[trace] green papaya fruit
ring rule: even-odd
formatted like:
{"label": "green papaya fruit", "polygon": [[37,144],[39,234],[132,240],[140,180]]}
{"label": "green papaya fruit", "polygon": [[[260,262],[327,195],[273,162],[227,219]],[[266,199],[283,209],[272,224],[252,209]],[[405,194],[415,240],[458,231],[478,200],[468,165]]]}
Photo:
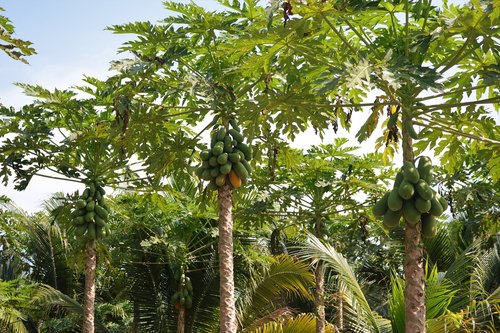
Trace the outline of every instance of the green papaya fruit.
{"label": "green papaya fruit", "polygon": [[91,202],[88,202],[86,206],[86,210],[90,212],[90,211],[94,211],[95,203],[94,201],[89,201]]}
{"label": "green papaya fruit", "polygon": [[91,240],[95,240],[96,238],[96,227],[94,223],[89,223],[87,227],[87,237]]}
{"label": "green papaya fruit", "polygon": [[239,161],[241,162],[239,163],[242,163],[246,169],[249,175],[251,174],[253,170],[252,169],[251,165],[249,164],[247,160],[243,159]]}
{"label": "green papaya fruit", "polygon": [[96,214],[94,217],[95,224],[100,227],[105,227],[106,225],[106,221],[98,215]]}
{"label": "green papaya fruit", "polygon": [[233,119],[233,118],[229,120],[229,122],[232,128],[239,132],[240,132],[240,129],[235,119]]}
{"label": "green papaya fruit", "polygon": [[215,168],[211,168],[210,171],[210,177],[213,178],[217,177],[217,176],[219,173],[219,168],[217,167],[213,167]]}
{"label": "green papaya fruit", "polygon": [[202,174],[205,169],[206,168],[200,167],[198,167],[195,172],[196,176],[200,178],[201,178]]}
{"label": "green papaya fruit", "polygon": [[216,167],[218,165],[217,160],[218,157],[216,156],[212,156],[209,160],[209,165],[212,167]]}
{"label": "green papaya fruit", "polygon": [[207,188],[210,192],[211,191],[218,189],[218,187],[216,183],[215,184],[215,180],[211,180],[207,186]]}
{"label": "green papaya fruit", "polygon": [[212,152],[213,156],[218,156],[223,153],[224,149],[224,142],[220,142],[220,141],[215,144],[216,145],[212,148]]}
{"label": "green papaya fruit", "polygon": [[217,185],[217,186],[221,187],[225,185],[226,181],[226,175],[220,174],[216,177],[215,181]]}
{"label": "green papaya fruit", "polygon": [[404,179],[404,176],[402,171],[400,169],[396,175],[395,181],[393,185],[393,188],[399,188],[399,187]]}
{"label": "green papaya fruit", "polygon": [[411,138],[415,140],[418,140],[418,135],[413,126],[412,122],[410,120],[405,122],[405,128]]}
{"label": "green papaya fruit", "polygon": [[89,185],[89,195],[93,197],[95,195],[96,187],[94,183],[92,181]]}
{"label": "green papaya fruit", "polygon": [[104,228],[97,225],[95,226],[96,234],[96,238],[98,239],[102,239],[105,235],[105,230]]}
{"label": "green papaya fruit", "polygon": [[95,208],[95,213],[101,218],[105,220],[107,220],[108,216],[108,212],[105,208],[98,205],[96,205]]}
{"label": "green papaya fruit", "polygon": [[403,199],[408,200],[414,195],[414,188],[413,184],[404,179],[401,184],[398,190],[399,195],[403,198]]}
{"label": "green papaya fruit", "polygon": [[84,216],[86,213],[86,209],[84,208],[82,209],[76,209],[71,212],[70,215],[73,218],[75,218],[79,216]]}
{"label": "green papaya fruit", "polygon": [[188,310],[189,309],[192,307],[192,297],[188,295],[189,296],[186,296],[185,306]]}
{"label": "green papaya fruit", "polygon": [[93,222],[93,220],[95,215],[94,211],[90,211],[86,213],[84,217],[85,221],[85,222],[89,223]]}
{"label": "green papaya fruit", "polygon": [[230,154],[229,155],[229,160],[234,163],[240,162],[241,158],[240,154],[238,152],[234,152]]}
{"label": "green papaya fruit", "polygon": [[81,198],[85,200],[89,197],[90,193],[90,190],[87,188],[86,187],[82,194]]}
{"label": "green papaya fruit", "polygon": [[100,193],[101,197],[105,195],[106,193],[105,189],[100,185],[97,186],[97,191]]}
{"label": "green papaya fruit", "polygon": [[228,159],[228,153],[224,153],[220,154],[217,158],[217,162],[219,165],[223,165],[227,163]]}
{"label": "green papaya fruit", "polygon": [[228,154],[233,152],[233,148],[232,141],[231,137],[229,135],[226,135],[225,139],[224,137],[224,153],[228,153]]}
{"label": "green papaya fruit", "polygon": [[407,181],[414,184],[417,183],[420,178],[418,171],[411,162],[405,160],[402,169],[404,177]]}
{"label": "green papaya fruit", "polygon": [[236,147],[239,150],[244,153],[244,158],[248,161],[250,161],[252,159],[253,155],[251,147],[243,143],[238,143]]}
{"label": "green papaya fruit", "polygon": [[415,225],[420,220],[421,216],[421,214],[415,207],[413,200],[405,200],[403,206],[402,210],[403,216],[408,223],[412,225]]}
{"label": "green papaya fruit", "polygon": [[233,163],[233,168],[237,175],[243,180],[247,179],[249,175],[248,172],[244,166],[241,162],[236,162],[238,163]]}
{"label": "green papaya fruit", "polygon": [[242,143],[244,138],[242,134],[237,131],[234,128],[229,130],[229,133],[233,139],[237,141],[238,143]]}
{"label": "green papaya fruit", "polygon": [[211,178],[209,169],[204,169],[202,173],[201,179],[202,178],[204,180],[210,180]]}
{"label": "green papaya fruit", "polygon": [[75,236],[80,237],[82,236],[86,233],[88,225],[86,222],[85,224],[79,225],[75,227]]}
{"label": "green papaya fruit", "polygon": [[431,202],[431,207],[429,211],[430,214],[434,216],[440,216],[443,212],[443,208],[440,202],[439,201],[439,196],[438,198],[435,194],[434,197],[430,200]]}
{"label": "green papaya fruit", "polygon": [[422,223],[422,235],[426,238],[431,238],[435,236],[437,232],[437,221],[433,215],[429,214],[423,214],[421,219]]}
{"label": "green papaya fruit", "polygon": [[416,191],[419,195],[421,197],[425,200],[429,200],[433,197],[433,193],[432,190],[426,181],[422,179],[418,179],[420,180],[414,186]]}
{"label": "green papaya fruit", "polygon": [[427,213],[430,211],[431,207],[431,201],[425,199],[420,196],[416,196],[415,201],[415,208],[421,213]]}
{"label": "green papaya fruit", "polygon": [[217,141],[222,142],[223,142],[226,135],[226,131],[225,127],[220,127],[217,133]]}
{"label": "green papaya fruit", "polygon": [[425,180],[430,185],[433,179],[432,170],[432,163],[430,158],[426,156],[420,156],[419,158],[419,162],[417,168],[418,171],[421,179]]}
{"label": "green papaya fruit", "polygon": [[83,216],[79,216],[72,219],[72,224],[76,226],[81,225],[85,223],[85,220]]}
{"label": "green papaya fruit", "polygon": [[85,208],[87,203],[86,204],[86,200],[80,199],[76,202],[76,207],[77,209],[81,209]]}
{"label": "green papaya fruit", "polygon": [[438,199],[443,209],[443,212],[447,210],[448,208],[448,202],[445,198],[441,197],[438,198]]}
{"label": "green papaya fruit", "polygon": [[209,150],[204,150],[200,152],[200,157],[202,161],[208,161],[211,156],[211,151]]}
{"label": "green papaya fruit", "polygon": [[219,172],[224,175],[225,175],[229,174],[232,168],[232,164],[231,162],[227,162],[227,163],[221,166],[220,165]]}
{"label": "green papaya fruit", "polygon": [[94,198],[96,200],[100,200],[102,197],[101,193],[97,190],[96,191]]}
{"label": "green papaya fruit", "polygon": [[389,209],[385,212],[383,220],[383,226],[388,229],[390,230],[399,225],[399,221],[400,221],[402,215],[402,211],[398,211],[394,212]]}
{"label": "green papaya fruit", "polygon": [[389,209],[393,211],[398,211],[402,209],[403,203],[403,199],[399,194],[399,192],[397,188],[396,188],[391,191],[389,195],[387,204]]}
{"label": "green papaya fruit", "polygon": [[388,208],[388,199],[390,192],[386,192],[383,197],[376,202],[372,209],[373,215],[377,217],[379,217],[383,216],[386,212]]}

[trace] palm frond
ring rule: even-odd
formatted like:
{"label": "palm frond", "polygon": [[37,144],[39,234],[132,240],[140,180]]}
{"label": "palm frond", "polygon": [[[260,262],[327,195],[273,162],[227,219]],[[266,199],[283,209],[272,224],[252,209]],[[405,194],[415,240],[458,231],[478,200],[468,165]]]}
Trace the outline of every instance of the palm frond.
{"label": "palm frond", "polygon": [[[247,332],[251,333],[304,333],[315,332],[316,328],[316,318],[314,314],[308,313],[304,313],[306,314],[301,314],[294,317],[289,315],[284,315],[273,321],[268,322],[259,327]],[[325,333],[335,333],[333,326],[328,323],[325,330]]]}
{"label": "palm frond", "polygon": [[359,320],[365,320],[367,325],[374,332],[381,332],[380,322],[375,314],[371,309],[359,283],[353,270],[344,257],[340,253],[336,251],[334,247],[328,244],[323,244],[319,239],[312,235],[309,235],[304,244],[303,248],[299,249],[297,253],[299,257],[307,260],[311,260],[313,264],[320,260],[336,274],[339,288],[351,299],[351,307],[358,315]]}
{"label": "palm frond", "polygon": [[268,313],[279,302],[284,298],[313,299],[310,290],[314,283],[314,276],[310,271],[308,265],[292,257],[285,255],[281,255],[273,258],[268,268],[257,276],[252,277],[248,282],[237,301],[238,318],[244,327],[249,327],[251,321],[257,320]]}

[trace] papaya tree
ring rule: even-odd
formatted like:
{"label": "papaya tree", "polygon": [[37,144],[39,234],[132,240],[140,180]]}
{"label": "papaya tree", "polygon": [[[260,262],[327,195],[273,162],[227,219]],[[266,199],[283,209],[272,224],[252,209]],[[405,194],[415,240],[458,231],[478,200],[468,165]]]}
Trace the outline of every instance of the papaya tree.
{"label": "papaya tree", "polygon": [[[280,96],[272,96],[255,108],[277,109],[291,108],[298,114],[308,112],[310,120],[321,114],[333,122],[334,130],[346,120],[357,116],[352,111],[364,111],[367,119],[355,136],[362,142],[372,136],[381,119],[385,121],[375,147],[384,147],[384,161],[391,160],[395,152],[401,152],[406,163],[414,164],[415,155],[427,148],[432,149],[450,171],[460,168],[460,156],[469,141],[474,153],[480,155],[488,165],[492,176],[497,177],[498,167],[498,127],[491,116],[492,106],[498,106],[498,39],[499,7],[494,1],[476,1],[460,6],[444,3],[441,8],[423,0],[414,2],[343,2],[285,3],[284,10],[277,7],[270,7],[268,30],[261,29],[257,38],[249,34],[233,39],[234,57],[246,58],[248,73],[259,73],[267,77],[266,83],[268,91],[287,91]],[[406,332],[425,332],[424,273],[422,236],[420,219],[405,220],[405,294]],[[258,55],[247,51],[259,49]],[[415,126],[421,126],[420,134],[415,130]]]}
{"label": "papaya tree", "polygon": [[2,173],[4,184],[12,177],[16,190],[25,190],[34,176],[85,184],[85,189],[82,194],[74,198],[71,214],[74,234],[81,239],[85,253],[85,284],[83,298],[83,332],[94,332],[95,275],[97,259],[96,242],[106,236],[110,231],[107,225],[109,210],[104,198],[105,193],[104,186],[119,187],[123,183],[133,187],[144,183],[138,174],[137,161],[135,167],[127,165],[131,151],[125,151],[120,136],[125,125],[123,117],[119,117],[126,106],[119,102],[122,95],[112,94],[112,89],[104,91],[99,81],[88,78],[88,82],[97,84],[83,88],[86,92],[95,95],[87,99],[78,98],[75,90],[58,90],[50,91],[39,86],[21,85],[27,94],[36,98],[34,102],[17,110],[10,108],[2,108],[2,127],[1,134],[3,138],[0,149],[2,165]]}

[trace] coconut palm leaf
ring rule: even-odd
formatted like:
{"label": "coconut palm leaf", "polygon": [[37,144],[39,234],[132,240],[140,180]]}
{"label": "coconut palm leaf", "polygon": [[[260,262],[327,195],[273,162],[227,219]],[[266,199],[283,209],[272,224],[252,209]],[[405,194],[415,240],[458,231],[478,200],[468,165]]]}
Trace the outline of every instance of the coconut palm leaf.
{"label": "coconut palm leaf", "polygon": [[[312,333],[316,331],[316,319],[315,315],[310,313],[301,314],[294,317],[289,315],[282,316],[275,320],[266,323],[259,327],[247,332],[252,333]],[[324,333],[335,333],[334,329],[331,325],[327,325]]]}
{"label": "coconut palm leaf", "polygon": [[[371,309],[359,283],[353,270],[344,257],[340,253],[336,251],[334,247],[328,244],[323,244],[319,239],[312,235],[308,235],[303,247],[297,251],[298,256],[306,260],[310,260],[313,264],[319,261],[321,261],[332,270],[336,277],[339,289],[343,291],[350,303],[350,307],[353,314],[352,318],[357,317],[358,326],[361,326],[360,321],[364,321],[371,330],[371,332],[381,332],[386,329],[380,326],[381,322],[378,317]],[[385,328],[385,323],[382,324]]]}

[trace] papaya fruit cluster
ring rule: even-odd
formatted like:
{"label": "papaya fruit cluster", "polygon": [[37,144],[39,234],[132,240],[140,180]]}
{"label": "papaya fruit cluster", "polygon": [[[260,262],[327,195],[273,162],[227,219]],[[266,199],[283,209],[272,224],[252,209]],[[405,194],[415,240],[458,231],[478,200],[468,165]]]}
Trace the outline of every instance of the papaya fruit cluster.
{"label": "papaya fruit cluster", "polygon": [[381,199],[376,202],[373,208],[373,214],[378,217],[383,217],[383,224],[387,229],[391,229],[399,225],[402,216],[410,224],[414,225],[420,221],[422,222],[422,233],[424,237],[433,237],[436,232],[436,217],[440,216],[448,207],[447,199],[443,198],[429,186],[433,179],[431,159],[425,156],[420,156],[417,168],[410,161],[405,161],[401,169],[397,174],[394,184],[393,189],[385,194]]}
{"label": "papaya fruit cluster", "polygon": [[199,178],[210,182],[207,188],[214,190],[225,185],[229,181],[234,188],[239,188],[247,180],[252,171],[249,161],[253,158],[252,148],[243,142],[244,138],[235,120],[233,118],[228,122],[231,128],[219,125],[214,126],[214,129],[211,133],[211,140],[210,149],[203,150],[200,154],[202,165],[196,170],[196,174]]}
{"label": "papaya fruit cluster", "polygon": [[178,309],[182,306],[189,310],[192,306],[192,301],[193,289],[192,284],[190,278],[183,273],[181,276],[180,286],[179,290],[174,293],[171,298],[171,303],[174,304],[176,309]]}
{"label": "papaya fruit cluster", "polygon": [[108,224],[107,226],[108,217],[110,209],[106,204],[104,199],[105,191],[101,184],[97,182],[91,182],[88,187],[86,187],[82,194],[75,204],[75,208],[71,213],[72,223],[75,227],[75,235],[78,237],[82,237],[86,236],[88,239],[93,240],[100,238],[111,233]]}

